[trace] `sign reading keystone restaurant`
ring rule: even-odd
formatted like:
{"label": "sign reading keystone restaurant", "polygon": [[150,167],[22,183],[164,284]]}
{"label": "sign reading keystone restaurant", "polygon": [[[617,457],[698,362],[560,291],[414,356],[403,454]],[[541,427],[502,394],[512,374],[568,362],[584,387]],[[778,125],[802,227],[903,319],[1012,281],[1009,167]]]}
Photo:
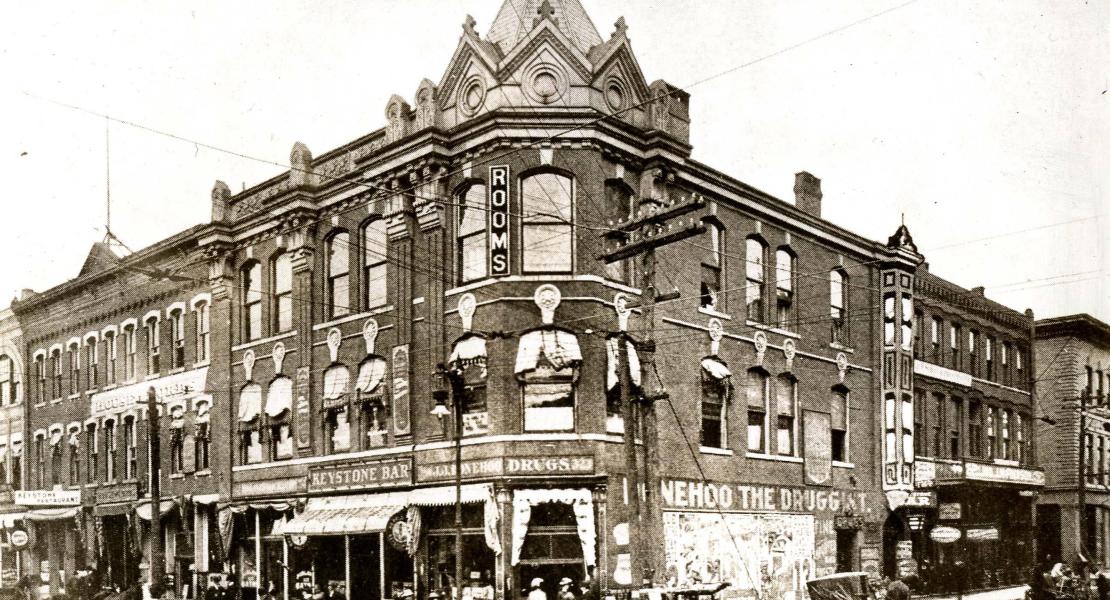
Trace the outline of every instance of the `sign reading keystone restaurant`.
{"label": "sign reading keystone restaurant", "polygon": [[310,468],[308,486],[310,492],[340,490],[374,488],[408,485],[412,483],[412,465],[411,458],[407,458],[350,464],[332,465]]}
{"label": "sign reading keystone restaurant", "polygon": [[28,506],[79,506],[81,503],[81,490],[20,490],[14,492],[14,502],[17,505]]}
{"label": "sign reading keystone restaurant", "polygon": [[96,417],[121,412],[137,406],[145,405],[148,389],[154,387],[159,402],[163,403],[197,393],[204,393],[208,367],[195,369],[133,384],[127,385],[107,391],[93,394],[90,401],[90,417]]}
{"label": "sign reading keystone restaurant", "polygon": [[[463,479],[507,475],[525,476],[534,475],[564,475],[593,474],[595,467],[594,457],[590,455],[577,455],[575,456],[550,456],[500,457],[464,460],[461,464],[461,475]],[[417,465],[417,480],[421,482],[452,480],[455,475],[454,462],[449,462]]]}

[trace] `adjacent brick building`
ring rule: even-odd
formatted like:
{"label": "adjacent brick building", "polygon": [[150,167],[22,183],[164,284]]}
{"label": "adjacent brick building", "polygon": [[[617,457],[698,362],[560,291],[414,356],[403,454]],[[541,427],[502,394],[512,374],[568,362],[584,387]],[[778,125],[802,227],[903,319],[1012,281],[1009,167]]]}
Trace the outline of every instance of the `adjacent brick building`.
{"label": "adjacent brick building", "polygon": [[[1037,398],[1043,419],[1037,422],[1037,445],[1047,476],[1045,493],[1037,499],[1038,540],[1041,557],[1073,563],[1082,555],[1096,568],[1110,566],[1107,542],[1110,537],[1110,525],[1106,505],[1110,497],[1110,414],[1107,408],[1107,394],[1110,389],[1110,325],[1085,313],[1038,320],[1035,352],[1038,367]],[[1083,457],[1086,519],[1079,518],[1080,461]],[[1080,412],[1085,397],[1087,407],[1084,431],[1080,431]]]}
{"label": "adjacent brick building", "polygon": [[24,534],[12,534],[17,530],[22,531],[26,529],[22,508],[14,504],[14,492],[22,490],[23,465],[24,407],[24,364],[21,332],[18,321],[10,309],[0,310],[0,526],[4,531],[0,536],[0,585],[11,586],[24,574],[26,558],[26,540]]}

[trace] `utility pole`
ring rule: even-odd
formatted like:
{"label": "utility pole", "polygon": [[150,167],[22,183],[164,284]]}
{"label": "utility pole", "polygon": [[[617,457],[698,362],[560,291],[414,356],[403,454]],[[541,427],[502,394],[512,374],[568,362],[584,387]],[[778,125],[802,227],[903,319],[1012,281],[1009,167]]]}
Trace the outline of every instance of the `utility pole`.
{"label": "utility pole", "polygon": [[[641,407],[633,402],[631,387],[632,381],[627,349],[629,341],[648,352],[648,357],[640,360],[642,372],[650,372],[654,343],[654,304],[661,299],[656,292],[655,275],[656,265],[655,248],[703,234],[707,229],[701,221],[690,218],[679,220],[681,216],[705,207],[705,200],[697,194],[676,202],[667,202],[649,192],[652,186],[642,186],[641,196],[636,214],[628,220],[610,224],[612,230],[604,235],[618,247],[598,258],[609,264],[634,257],[641,257],[640,303],[645,331],[644,340],[639,342],[630,338],[623,324],[618,338],[617,369],[620,382],[629,509],[629,549],[632,584],[650,585],[659,570],[658,553],[661,543],[656,544],[654,526],[658,526],[655,483],[658,458],[656,422],[652,402],[658,398],[647,395]],[[640,431],[645,450],[644,473],[645,503],[641,503],[640,491],[641,479],[635,439]],[[659,178],[663,175],[657,170],[643,176]],[[646,384],[646,377],[641,377],[641,385]],[[649,522],[653,527],[644,527]]]}
{"label": "utility pole", "polygon": [[149,572],[149,583],[151,588],[162,587],[164,579],[165,569],[164,548],[164,533],[160,521],[161,517],[160,506],[161,502],[160,481],[160,428],[157,396],[155,388],[150,386],[147,393],[148,437],[148,468],[150,496],[151,520],[151,542]]}

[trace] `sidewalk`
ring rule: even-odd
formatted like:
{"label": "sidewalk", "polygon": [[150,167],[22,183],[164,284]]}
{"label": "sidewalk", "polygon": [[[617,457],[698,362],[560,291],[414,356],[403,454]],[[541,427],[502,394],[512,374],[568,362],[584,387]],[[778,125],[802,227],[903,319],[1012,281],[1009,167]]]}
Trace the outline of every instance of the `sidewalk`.
{"label": "sidewalk", "polygon": [[[961,596],[965,600],[1023,600],[1026,591],[1030,588],[1026,585],[1015,586],[1002,588],[992,590],[968,593]],[[953,594],[948,595],[931,595],[914,597],[916,598],[932,600],[953,600],[957,597]]]}

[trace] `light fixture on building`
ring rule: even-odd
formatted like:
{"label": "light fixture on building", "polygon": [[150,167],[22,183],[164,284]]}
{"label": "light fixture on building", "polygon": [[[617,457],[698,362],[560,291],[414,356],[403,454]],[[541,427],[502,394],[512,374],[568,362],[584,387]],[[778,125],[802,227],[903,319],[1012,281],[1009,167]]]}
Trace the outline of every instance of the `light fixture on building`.
{"label": "light fixture on building", "polygon": [[925,520],[923,515],[914,514],[909,516],[908,519],[909,528],[914,531],[919,531],[923,529]]}
{"label": "light fixture on building", "polygon": [[435,416],[440,419],[451,414],[447,406],[449,391],[449,387],[448,374],[443,364],[439,362],[431,378],[432,394],[435,405],[430,414]]}

